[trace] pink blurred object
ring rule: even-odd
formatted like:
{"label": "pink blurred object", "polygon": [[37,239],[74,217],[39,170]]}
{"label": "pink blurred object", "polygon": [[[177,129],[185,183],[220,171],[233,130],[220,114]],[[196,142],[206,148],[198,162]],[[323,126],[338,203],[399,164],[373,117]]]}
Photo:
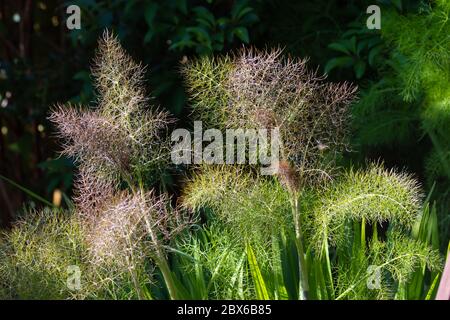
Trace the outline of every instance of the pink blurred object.
{"label": "pink blurred object", "polygon": [[436,300],[450,300],[450,251],[447,255],[447,259],[441,279],[440,283],[436,297]]}

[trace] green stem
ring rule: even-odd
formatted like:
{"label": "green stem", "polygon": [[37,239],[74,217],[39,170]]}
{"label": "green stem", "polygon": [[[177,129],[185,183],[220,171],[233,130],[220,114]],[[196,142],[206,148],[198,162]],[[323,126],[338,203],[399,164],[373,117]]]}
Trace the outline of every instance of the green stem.
{"label": "green stem", "polygon": [[168,290],[170,298],[173,300],[177,299],[175,283],[166,257],[162,249],[162,245],[159,240],[152,227],[151,221],[146,216],[145,221],[148,233],[155,249],[155,261],[161,271]]}
{"label": "green stem", "polygon": [[132,280],[134,286],[139,300],[143,300],[144,295],[143,292],[142,288],[138,280],[138,277],[136,271],[133,267],[133,263],[131,263],[129,270]]}
{"label": "green stem", "polygon": [[158,255],[156,263],[160,269],[162,274],[171,299],[174,300],[178,299],[176,287],[174,279],[167,260],[163,253],[158,251],[157,255]]}
{"label": "green stem", "polygon": [[299,262],[299,270],[300,274],[299,281],[299,300],[307,300],[309,291],[308,274],[308,270],[305,258],[305,252],[303,244],[303,237],[301,225],[299,204],[298,199],[297,193],[295,191],[293,194],[292,209],[294,221],[295,231],[295,239],[297,251]]}
{"label": "green stem", "polygon": [[[153,229],[152,224],[147,215],[144,215],[145,219],[146,226],[151,240],[155,249],[155,261],[160,270],[162,274],[171,299],[176,301],[177,297],[177,292],[174,280],[166,257],[162,249],[162,245],[159,240],[157,235]],[[143,184],[140,173],[138,173],[138,181],[139,187],[137,188],[132,185],[134,184],[129,184],[133,193],[138,194],[143,198],[145,197]],[[139,210],[144,210],[141,206]]]}

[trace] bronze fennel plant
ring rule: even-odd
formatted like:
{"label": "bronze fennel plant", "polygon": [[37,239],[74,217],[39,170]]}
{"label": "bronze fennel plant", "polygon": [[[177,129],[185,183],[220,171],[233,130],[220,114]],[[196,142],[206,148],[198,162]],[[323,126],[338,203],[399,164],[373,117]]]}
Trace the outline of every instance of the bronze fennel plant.
{"label": "bronze fennel plant", "polygon": [[177,292],[167,259],[164,243],[175,233],[183,229],[189,222],[189,218],[176,208],[172,208],[167,194],[158,195],[156,190],[147,190],[152,181],[167,164],[169,160],[169,145],[165,136],[166,127],[171,121],[167,113],[149,109],[143,86],[144,67],[134,62],[123,50],[115,37],[105,32],[99,44],[98,54],[93,71],[99,95],[96,108],[85,107],[59,106],[53,110],[50,119],[57,127],[60,137],[65,140],[62,153],[68,156],[74,157],[79,166],[79,171],[75,186],[75,209],[83,223],[84,231],[91,262],[100,266],[104,264],[115,264],[129,272],[139,298],[144,298],[138,274],[144,270],[135,270],[147,258],[151,258],[161,271],[171,298],[177,298]]}
{"label": "bronze fennel plant", "polygon": [[184,70],[188,87],[191,93],[194,116],[211,126],[219,126],[222,130],[231,128],[260,129],[279,128],[281,137],[281,158],[278,164],[278,177],[288,190],[291,195],[292,216],[295,230],[301,277],[300,282],[300,296],[306,299],[308,290],[307,267],[304,257],[305,253],[300,213],[299,199],[302,189],[330,178],[336,156],[346,148],[349,119],[348,107],[354,98],[356,87],[346,83],[338,84],[325,82],[323,77],[307,69],[306,60],[287,58],[283,58],[281,50],[266,51],[244,50],[233,56],[212,60],[205,58],[190,63]]}
{"label": "bronze fennel plant", "polygon": [[[280,162],[273,164],[278,168],[276,177],[287,193],[291,208],[291,223],[286,223],[283,214],[283,192],[277,191],[277,184],[270,184],[271,177],[259,176],[250,164],[231,168],[201,166],[185,186],[183,201],[189,208],[210,207],[218,213],[220,219],[243,234],[245,243],[256,233],[270,235],[273,228],[279,236],[292,226],[297,254],[299,272],[297,292],[293,297],[308,299],[310,278],[314,280],[318,272],[322,274],[322,291],[319,295],[314,287],[313,298],[344,298],[360,289],[366,278],[364,266],[368,267],[368,260],[380,262],[381,257],[386,258],[378,270],[384,269],[403,284],[418,263],[427,263],[434,268],[440,264],[436,253],[411,240],[406,236],[415,221],[420,218],[421,194],[417,183],[410,175],[385,170],[381,164],[372,164],[367,171],[359,170],[341,173],[335,162],[347,147],[350,119],[349,106],[355,98],[356,88],[348,83],[329,83],[315,72],[308,70],[305,60],[282,57],[281,50],[264,51],[244,50],[232,56],[197,59],[185,66],[183,70],[191,97],[194,120],[200,120],[208,127],[227,129],[279,129],[281,138]],[[354,276],[342,266],[352,258],[343,256],[332,266],[329,249],[335,249],[340,255],[353,235],[345,230],[355,222],[364,230],[366,223],[374,225],[390,222],[394,229],[389,235],[397,249],[395,258],[391,258],[392,252],[376,253],[383,244],[375,239],[369,244],[354,247],[361,259]],[[261,193],[267,186],[274,190],[270,195]],[[380,291],[379,297],[390,296],[385,289]],[[372,296],[363,287],[361,295]],[[310,193],[315,194],[312,200],[308,198]],[[396,237],[398,229],[402,237]],[[268,298],[265,293],[260,298]],[[363,243],[367,240],[355,240]]]}

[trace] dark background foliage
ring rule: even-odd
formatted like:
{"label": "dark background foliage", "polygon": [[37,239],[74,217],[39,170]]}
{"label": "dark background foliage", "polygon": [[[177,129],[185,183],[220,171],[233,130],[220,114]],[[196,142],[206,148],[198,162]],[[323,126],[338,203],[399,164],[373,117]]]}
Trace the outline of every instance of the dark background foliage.
{"label": "dark background foliage", "polygon": [[[361,95],[366,95],[366,90],[385,77],[380,66],[390,57],[390,50],[377,30],[367,30],[365,23],[367,18],[366,7],[375,1],[318,0],[302,1],[280,0],[169,0],[160,1],[146,0],[78,0],[68,1],[46,0],[0,0],[0,129],[0,174],[51,201],[55,190],[61,190],[63,194],[70,195],[74,166],[71,160],[57,157],[58,144],[52,136],[52,128],[46,119],[50,107],[56,103],[69,101],[91,105],[96,101],[90,74],[90,67],[98,39],[106,28],[113,31],[126,49],[135,59],[148,65],[147,79],[148,89],[154,98],[153,103],[169,110],[183,124],[190,113],[179,71],[181,65],[193,57],[229,52],[245,45],[261,48],[280,46],[293,56],[310,58],[311,67],[328,72],[331,80],[356,82],[362,89]],[[365,134],[358,126],[368,115],[355,112],[354,151],[346,158],[353,163],[364,163],[365,159],[385,159],[389,166],[405,167],[426,182],[424,175],[424,155],[431,147],[430,141],[417,129],[419,120],[414,117],[401,124],[413,128],[400,142],[393,139],[380,139],[379,143],[368,143]],[[0,224],[8,227],[22,205],[33,199],[5,180],[0,179]],[[423,1],[381,0],[375,2],[384,8],[402,15],[418,11]],[[81,30],[67,30],[66,25],[66,7],[71,4],[77,5],[82,9]],[[432,187],[426,184],[427,191]]]}

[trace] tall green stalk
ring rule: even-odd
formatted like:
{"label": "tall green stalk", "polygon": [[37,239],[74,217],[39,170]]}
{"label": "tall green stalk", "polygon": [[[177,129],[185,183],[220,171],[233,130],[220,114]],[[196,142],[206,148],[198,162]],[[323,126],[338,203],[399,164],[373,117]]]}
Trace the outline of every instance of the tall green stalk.
{"label": "tall green stalk", "polygon": [[[177,297],[177,292],[174,279],[168,263],[167,258],[162,249],[162,245],[155,232],[153,228],[153,222],[149,220],[149,215],[144,214],[146,228],[155,249],[154,258],[156,264],[159,268],[161,272],[163,277],[171,299],[176,301]],[[145,192],[143,182],[141,178],[141,175],[138,171],[139,189],[137,192],[130,182],[129,184],[131,187],[133,193],[139,193],[141,197],[145,197]],[[144,210],[141,205],[140,210]]]}
{"label": "tall green stalk", "polygon": [[305,252],[303,244],[303,236],[301,222],[299,205],[298,196],[297,192],[292,192],[291,195],[292,199],[291,204],[295,230],[295,241],[297,250],[300,276],[299,279],[299,300],[307,300],[309,291],[308,274],[308,270],[306,261],[305,256]]}
{"label": "tall green stalk", "polygon": [[155,259],[158,266],[162,274],[171,299],[174,300],[179,299],[178,293],[173,276],[168,263],[167,259],[164,254],[161,250],[158,250],[158,254],[157,252],[158,257]]}

